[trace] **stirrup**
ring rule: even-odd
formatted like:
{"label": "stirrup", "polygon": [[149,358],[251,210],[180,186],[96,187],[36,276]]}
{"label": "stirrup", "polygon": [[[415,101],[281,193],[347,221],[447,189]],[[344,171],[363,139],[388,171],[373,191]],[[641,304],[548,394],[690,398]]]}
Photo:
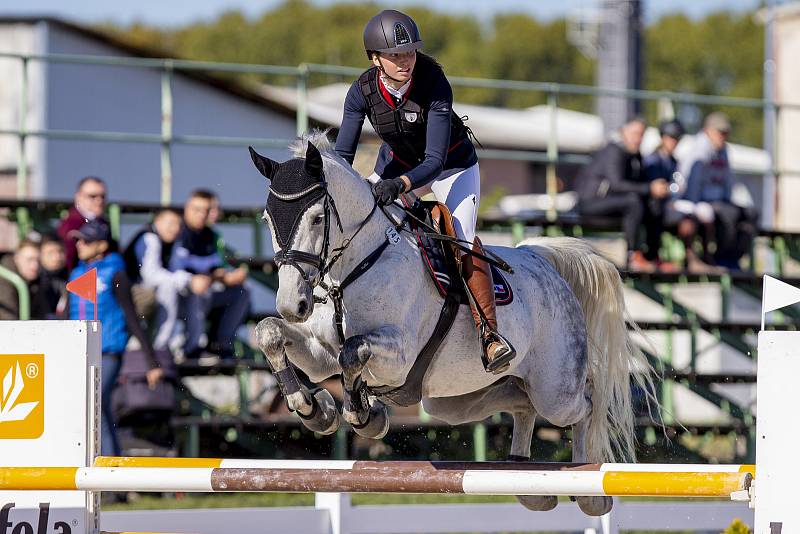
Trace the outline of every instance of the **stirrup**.
{"label": "stirrup", "polygon": [[[516,357],[516,352],[514,348],[507,339],[498,333],[491,331],[481,338],[482,351],[481,358],[486,373],[499,374],[506,371],[510,366],[510,361]],[[489,345],[495,341],[501,344],[502,348],[500,353],[495,355],[494,359],[489,360],[487,350]]]}

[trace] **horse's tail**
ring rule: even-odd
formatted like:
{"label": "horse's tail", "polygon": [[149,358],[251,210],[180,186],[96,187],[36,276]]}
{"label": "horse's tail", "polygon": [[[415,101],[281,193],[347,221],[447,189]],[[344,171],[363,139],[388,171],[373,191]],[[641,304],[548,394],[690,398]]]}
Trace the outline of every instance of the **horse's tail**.
{"label": "horse's tail", "polygon": [[632,341],[628,325],[638,332],[638,328],[628,315],[625,306],[622,281],[616,267],[601,255],[585,240],[565,238],[532,238],[520,244],[529,246],[548,260],[571,287],[582,307],[587,327],[589,368],[588,375],[593,408],[586,439],[586,450],[589,461],[633,461],[635,457],[634,409],[631,398],[630,377],[643,390],[648,398],[658,406],[654,394],[653,376],[655,372],[640,349]]}

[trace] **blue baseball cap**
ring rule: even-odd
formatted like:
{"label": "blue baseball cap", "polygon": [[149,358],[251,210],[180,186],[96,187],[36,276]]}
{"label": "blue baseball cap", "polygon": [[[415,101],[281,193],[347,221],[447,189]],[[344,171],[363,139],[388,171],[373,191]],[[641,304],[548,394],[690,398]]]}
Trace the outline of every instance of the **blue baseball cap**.
{"label": "blue baseball cap", "polygon": [[98,219],[94,219],[83,224],[80,229],[69,232],[69,236],[83,241],[88,243],[100,241],[111,241],[111,233],[109,225],[105,221]]}

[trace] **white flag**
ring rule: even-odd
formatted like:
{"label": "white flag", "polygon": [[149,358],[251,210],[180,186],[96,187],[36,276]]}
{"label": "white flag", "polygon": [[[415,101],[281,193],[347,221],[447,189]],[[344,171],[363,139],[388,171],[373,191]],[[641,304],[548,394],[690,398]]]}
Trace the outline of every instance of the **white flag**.
{"label": "white flag", "polygon": [[787,306],[800,302],[800,289],[770,276],[764,275],[764,283],[762,307],[762,314]]}

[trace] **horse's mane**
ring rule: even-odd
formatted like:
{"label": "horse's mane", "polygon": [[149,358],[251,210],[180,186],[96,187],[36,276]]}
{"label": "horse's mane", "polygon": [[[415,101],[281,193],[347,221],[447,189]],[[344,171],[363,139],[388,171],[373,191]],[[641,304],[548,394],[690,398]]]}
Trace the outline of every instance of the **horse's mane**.
{"label": "horse's mane", "polygon": [[300,137],[289,144],[289,149],[293,158],[305,158],[308,142],[312,143],[322,153],[333,154],[333,146],[327,135],[331,128],[326,129],[313,129]]}

